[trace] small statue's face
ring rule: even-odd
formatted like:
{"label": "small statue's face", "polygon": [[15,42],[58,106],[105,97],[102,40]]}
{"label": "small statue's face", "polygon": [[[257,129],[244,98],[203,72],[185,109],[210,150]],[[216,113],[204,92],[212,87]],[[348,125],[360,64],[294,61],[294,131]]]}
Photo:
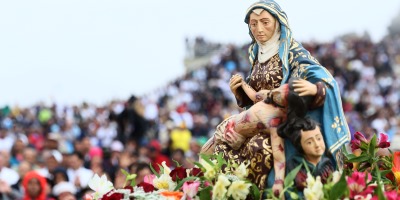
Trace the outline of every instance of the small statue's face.
{"label": "small statue's face", "polygon": [[250,14],[250,18],[249,23],[252,34],[256,39],[258,41],[262,43],[264,43],[270,39],[273,35],[275,31],[276,25],[276,20],[269,12],[264,10],[258,16],[257,14],[253,12]]}
{"label": "small statue's face", "polygon": [[305,131],[301,131],[302,136],[301,137],[301,144],[305,155],[309,157],[320,157],[324,154],[325,150],[325,145],[323,137],[320,131],[320,129],[318,126],[313,130]]}

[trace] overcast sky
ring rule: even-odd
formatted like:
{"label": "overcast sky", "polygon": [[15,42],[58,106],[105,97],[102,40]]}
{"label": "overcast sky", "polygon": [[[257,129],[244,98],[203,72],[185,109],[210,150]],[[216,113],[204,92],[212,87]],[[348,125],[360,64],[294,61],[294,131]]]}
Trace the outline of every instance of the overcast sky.
{"label": "overcast sky", "polygon": [[[141,95],[152,91],[178,76],[184,73],[183,59],[184,55],[184,37],[202,36],[211,41],[240,44],[249,42],[248,30],[243,20],[246,9],[255,1],[209,0],[196,1],[190,0],[69,0],[5,0],[0,2],[0,107],[6,104],[30,105],[39,101],[49,102],[54,101],[65,103],[77,103],[85,100],[93,103],[100,104],[115,98],[127,99],[131,94]],[[376,42],[387,33],[387,27],[400,10],[400,1],[396,0],[380,1],[385,3],[369,0],[338,0],[332,1],[310,0],[284,0],[278,1],[287,14],[295,39],[302,41],[312,40],[328,41],[339,35],[350,32],[362,33],[367,30]]]}

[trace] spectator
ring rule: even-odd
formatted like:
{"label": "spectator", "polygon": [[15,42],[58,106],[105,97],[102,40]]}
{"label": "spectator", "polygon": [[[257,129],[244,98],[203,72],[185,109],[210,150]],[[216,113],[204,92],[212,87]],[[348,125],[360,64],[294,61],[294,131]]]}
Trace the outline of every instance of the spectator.
{"label": "spectator", "polygon": [[170,134],[171,144],[171,150],[173,151],[177,149],[180,149],[184,151],[185,152],[189,150],[190,142],[192,135],[189,129],[187,129],[185,123],[182,122],[181,124],[173,129]]}
{"label": "spectator", "polygon": [[7,167],[6,166],[6,162],[9,160],[6,160],[3,153],[0,153],[0,181],[2,181],[6,183],[6,184],[10,186],[17,183],[19,179],[19,177],[18,173],[14,170]]}
{"label": "spectator", "polygon": [[38,174],[38,173],[34,171],[31,171],[27,173],[23,179],[22,183],[24,190],[23,200],[45,200],[50,199],[46,197],[46,179]]}
{"label": "spectator", "polygon": [[93,176],[93,171],[88,169],[83,166],[83,164],[84,160],[83,155],[78,152],[74,152],[74,153],[70,155],[69,162],[69,167],[67,171],[69,182],[73,183],[77,188],[79,192],[79,190],[86,187]]}
{"label": "spectator", "polygon": [[139,144],[142,140],[147,130],[147,122],[144,118],[144,109],[140,102],[136,96],[131,96],[127,102],[124,110],[119,114],[117,118],[118,126],[118,138],[121,142],[125,142],[129,139],[135,139]]}
{"label": "spectator", "polygon": [[143,182],[145,176],[153,174],[151,171],[151,170],[148,164],[146,163],[139,163],[137,166],[135,174],[137,174],[136,180],[135,180],[137,184],[141,184],[139,183]]}
{"label": "spectator", "polygon": [[150,163],[153,168],[154,169],[158,172],[160,170],[159,165],[163,165],[162,164],[164,161],[167,166],[171,166],[171,162],[169,158],[163,154],[162,155],[161,149],[161,145],[156,141],[154,140],[150,142],[148,146],[149,146],[149,156],[151,163]]}
{"label": "spectator", "polygon": [[39,174],[43,176],[44,177],[48,178],[51,180],[53,180],[53,174],[55,169],[60,166],[63,160],[63,155],[57,150],[52,150],[45,152],[42,154],[44,158],[45,162],[45,166],[42,168],[37,170]]}
{"label": "spectator", "polygon": [[57,196],[57,200],[76,200],[75,194],[77,193],[76,187],[71,183],[67,182],[61,182],[57,184],[53,187],[52,193],[56,198]]}

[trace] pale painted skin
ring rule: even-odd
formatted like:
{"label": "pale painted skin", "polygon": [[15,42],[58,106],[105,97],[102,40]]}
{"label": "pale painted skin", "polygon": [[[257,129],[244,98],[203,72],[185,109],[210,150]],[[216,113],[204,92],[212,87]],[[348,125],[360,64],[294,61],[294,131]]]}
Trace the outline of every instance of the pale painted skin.
{"label": "pale painted skin", "polygon": [[[230,81],[230,88],[233,94],[237,97],[237,88],[242,87],[246,94],[255,104],[250,109],[231,117],[228,122],[222,126],[220,132],[222,132],[224,140],[231,146],[240,146],[243,141],[248,137],[251,137],[260,132],[269,132],[271,136],[271,147],[274,158],[275,178],[278,179],[284,180],[285,176],[285,164],[284,143],[283,139],[278,136],[276,126],[272,126],[266,119],[272,115],[276,117],[282,117],[286,115],[285,111],[260,101],[266,98],[270,90],[262,90],[257,92],[246,83],[241,75],[233,75]],[[250,22],[249,20],[250,29],[255,39],[262,43],[268,41],[274,34],[276,26],[276,20],[268,11],[262,11],[259,16],[255,13],[250,13]],[[311,95],[314,96],[317,94],[317,87],[308,81],[300,79],[302,80],[295,80],[293,85],[295,89],[293,90],[301,96]],[[202,153],[212,153],[213,145],[215,145],[213,138],[210,138],[208,142],[203,146]],[[278,193],[280,193],[283,189],[283,184],[274,184],[272,189]],[[268,109],[268,113],[264,112]]]}
{"label": "pale painted skin", "polygon": [[307,160],[311,163],[316,166],[317,164],[321,159],[324,153],[326,148],[325,145],[324,140],[319,127],[318,126],[313,130],[305,131],[301,130],[301,145],[304,152],[304,156],[306,160]]}
{"label": "pale painted skin", "polygon": [[249,23],[252,34],[258,42],[264,43],[270,39],[273,35],[275,31],[276,27],[276,20],[269,12],[264,10],[258,15],[254,12],[250,14],[250,21]]}
{"label": "pale painted skin", "polygon": [[[250,15],[249,22],[249,26],[252,34],[258,42],[263,43],[267,42],[272,37],[275,32],[276,28],[276,20],[268,11],[264,10],[258,15],[253,12]],[[232,92],[236,95],[237,88],[241,87],[245,90],[251,100],[257,102],[261,99],[266,99],[265,93],[266,95],[270,90],[262,90],[258,92],[252,91],[249,89],[246,90],[246,88],[250,88],[244,80],[240,75],[233,75],[230,81],[230,87]],[[310,95],[315,96],[317,93],[317,88],[315,84],[313,84],[305,80],[302,79],[294,81],[294,91],[298,93],[301,96],[305,96]]]}

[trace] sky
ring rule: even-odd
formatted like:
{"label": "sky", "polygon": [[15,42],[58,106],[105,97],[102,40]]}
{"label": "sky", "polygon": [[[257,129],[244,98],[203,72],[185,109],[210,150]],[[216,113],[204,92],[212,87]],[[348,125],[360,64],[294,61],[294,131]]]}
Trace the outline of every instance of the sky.
{"label": "sky", "polygon": [[[246,9],[255,1],[209,0],[196,1],[190,0],[68,0],[14,0],[0,2],[0,107],[7,105],[28,106],[38,102],[55,102],[63,104],[77,104],[83,101],[99,104],[105,103],[115,98],[126,99],[132,94],[140,96],[156,90],[184,73],[185,39],[201,36],[210,41],[242,45],[250,41],[246,24],[243,21]],[[288,16],[293,35],[298,41],[330,41],[339,35],[351,32],[362,34],[367,30],[374,41],[379,41],[387,32],[387,27],[391,21],[400,11],[400,1],[390,0],[378,2],[371,0],[338,0],[332,1],[310,0],[276,0]]]}

